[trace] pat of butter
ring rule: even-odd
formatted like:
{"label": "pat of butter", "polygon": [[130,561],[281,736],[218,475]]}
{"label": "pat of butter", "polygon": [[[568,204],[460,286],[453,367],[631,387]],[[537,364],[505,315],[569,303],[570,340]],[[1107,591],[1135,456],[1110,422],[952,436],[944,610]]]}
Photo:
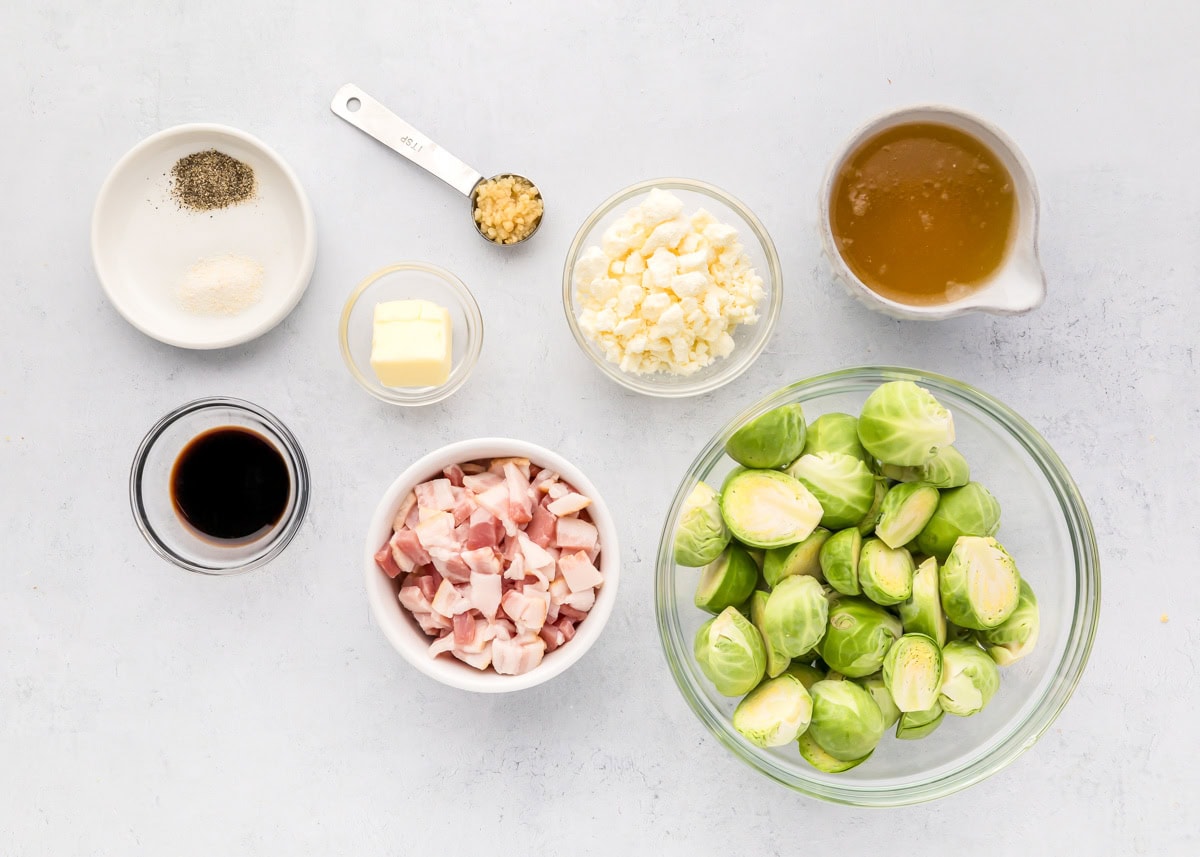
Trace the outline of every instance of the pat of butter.
{"label": "pat of butter", "polygon": [[399,300],[376,304],[374,312],[371,365],[381,384],[391,387],[412,387],[435,386],[445,383],[450,375],[452,352],[452,325],[448,310],[427,300]]}

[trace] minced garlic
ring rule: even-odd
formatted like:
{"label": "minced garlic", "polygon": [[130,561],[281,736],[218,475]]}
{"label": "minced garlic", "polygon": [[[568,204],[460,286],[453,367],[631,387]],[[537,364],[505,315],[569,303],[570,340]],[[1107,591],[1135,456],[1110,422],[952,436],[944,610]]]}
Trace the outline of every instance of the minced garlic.
{"label": "minced garlic", "polygon": [[475,192],[474,218],[484,236],[495,243],[510,244],[523,240],[530,235],[537,226],[543,214],[543,201],[537,188],[526,179],[518,176],[504,176],[483,181]]}
{"label": "minced garlic", "polygon": [[581,331],[601,348],[607,360],[632,374],[665,373],[689,376],[734,350],[733,334],[738,325],[758,322],[757,306],[766,293],[735,228],[721,223],[703,208],[685,217],[681,199],[656,187],[639,206],[625,213],[604,232],[600,246],[590,247],[577,259],[573,272]]}

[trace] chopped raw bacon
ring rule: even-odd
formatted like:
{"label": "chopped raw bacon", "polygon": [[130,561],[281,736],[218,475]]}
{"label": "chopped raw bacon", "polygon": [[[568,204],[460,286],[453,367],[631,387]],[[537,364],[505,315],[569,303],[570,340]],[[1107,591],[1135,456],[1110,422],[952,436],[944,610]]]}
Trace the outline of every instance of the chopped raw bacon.
{"label": "chopped raw bacon", "polygon": [[470,599],[472,607],[488,620],[495,619],[501,601],[503,580],[500,575],[472,572],[470,579]]}
{"label": "chopped raw bacon", "polygon": [[529,460],[524,458],[513,457],[511,458],[501,458],[493,459],[488,469],[490,472],[503,475],[505,466],[510,463],[515,465],[520,471],[526,480],[531,479],[530,467],[531,465]]}
{"label": "chopped raw bacon", "polygon": [[504,530],[498,519],[485,509],[477,507],[472,513],[469,519],[469,526],[466,544],[468,551],[486,547],[498,547],[504,536]]}
{"label": "chopped raw bacon", "polygon": [[416,506],[417,502],[416,491],[408,493],[393,519],[393,532],[397,532],[403,529],[409,515]]}
{"label": "chopped raw bacon", "polygon": [[392,536],[373,557],[382,571],[398,581],[398,602],[433,640],[429,650],[432,658],[446,653],[481,671],[490,667],[500,674],[515,675],[534,669],[546,654],[568,643],[593,606],[603,578],[596,565],[601,549],[598,531],[585,510],[591,502],[552,470],[540,468],[521,457],[454,464],[412,490],[395,511]]}
{"label": "chopped raw bacon", "polygon": [[600,573],[591,562],[585,552],[581,551],[574,554],[568,554],[559,558],[558,567],[566,581],[568,586],[572,593],[578,592],[584,589],[599,586],[603,579]]}
{"label": "chopped raw bacon", "polygon": [[416,532],[408,529],[404,529],[395,533],[390,541],[391,552],[395,562],[402,571],[410,572],[420,566],[425,565],[431,562],[430,556],[422,545]]}
{"label": "chopped raw bacon", "polygon": [[511,675],[522,674],[531,670],[539,664],[543,658],[546,646],[545,640],[531,632],[507,640],[495,639],[492,643],[492,651],[493,667],[497,673]]}
{"label": "chopped raw bacon", "polygon": [[374,558],[375,562],[386,575],[390,578],[395,578],[401,574],[402,570],[394,559],[390,543],[384,545],[380,550],[375,553]]}
{"label": "chopped raw bacon", "polygon": [[560,518],[569,515],[576,513],[586,508],[591,503],[590,499],[578,493],[570,492],[555,500],[546,507],[549,511]]}
{"label": "chopped raw bacon", "polygon": [[586,612],[575,609],[569,605],[565,603],[559,607],[559,613],[560,617],[576,622],[581,621],[587,616]]}
{"label": "chopped raw bacon", "polygon": [[531,541],[540,547],[545,548],[552,546],[555,542],[558,518],[551,513],[543,506],[539,504],[534,507],[532,513],[532,518],[526,530],[526,534]]}
{"label": "chopped raw bacon", "polygon": [[572,553],[579,551],[589,551],[596,545],[598,537],[598,530],[592,523],[575,518],[558,518],[555,531],[555,546]]}
{"label": "chopped raw bacon", "polygon": [[415,491],[419,506],[438,511],[449,511],[454,507],[455,503],[451,480],[442,478],[423,483],[416,486]]}

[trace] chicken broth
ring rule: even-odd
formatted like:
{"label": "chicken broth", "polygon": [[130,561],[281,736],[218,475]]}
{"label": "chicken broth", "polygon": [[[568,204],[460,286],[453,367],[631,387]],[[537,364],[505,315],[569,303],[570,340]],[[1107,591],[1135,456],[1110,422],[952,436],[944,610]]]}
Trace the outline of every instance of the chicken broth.
{"label": "chicken broth", "polygon": [[955,128],[935,123],[909,123],[887,129],[862,143],[846,160],[836,176],[832,189],[829,217],[838,253],[861,282],[885,298],[911,305],[935,305],[959,300],[982,285],[1000,266],[1008,249],[1015,218],[1014,182],[1008,170],[983,142]]}

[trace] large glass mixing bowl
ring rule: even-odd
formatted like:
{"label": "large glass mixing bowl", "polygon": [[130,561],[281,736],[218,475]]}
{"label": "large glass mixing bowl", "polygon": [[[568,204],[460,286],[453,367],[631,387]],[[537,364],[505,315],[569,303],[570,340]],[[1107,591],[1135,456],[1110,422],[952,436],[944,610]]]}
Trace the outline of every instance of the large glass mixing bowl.
{"label": "large glass mixing bowl", "polygon": [[[966,384],[947,377],[901,368],[862,367],[826,374],[785,387],[746,409],[714,436],[693,463],[676,492],[662,535],[657,556],[656,609],[659,629],[670,669],[687,702],[706,727],[736,756],[768,777],[803,793],[834,802],[865,806],[894,806],[921,802],[949,795],[999,771],[1036,743],[1067,703],[1085,668],[1098,622],[1101,573],[1093,531],[1082,497],[1060,459],[1033,427],[1007,406]],[[745,422],[781,404],[801,403],[808,421],[828,411],[858,414],[867,396],[882,382],[909,379],[929,389],[954,415],[958,446],[972,466],[972,478],[984,484],[997,498],[1003,511],[998,535],[1037,594],[1042,619],[1036,651],[1014,665],[1002,668],[1001,687],[984,711],[970,718],[947,716],[937,731],[923,740],[901,741],[888,734],[868,762],[841,774],[821,773],[802,760],[794,743],[767,751],[751,744],[732,728],[731,719],[737,700],[720,696],[699,670],[692,656],[693,635],[709,616],[694,606],[693,597],[700,570],[675,565],[672,555],[673,532],[684,500],[699,480],[718,488],[735,463],[723,453],[727,438]]]}

